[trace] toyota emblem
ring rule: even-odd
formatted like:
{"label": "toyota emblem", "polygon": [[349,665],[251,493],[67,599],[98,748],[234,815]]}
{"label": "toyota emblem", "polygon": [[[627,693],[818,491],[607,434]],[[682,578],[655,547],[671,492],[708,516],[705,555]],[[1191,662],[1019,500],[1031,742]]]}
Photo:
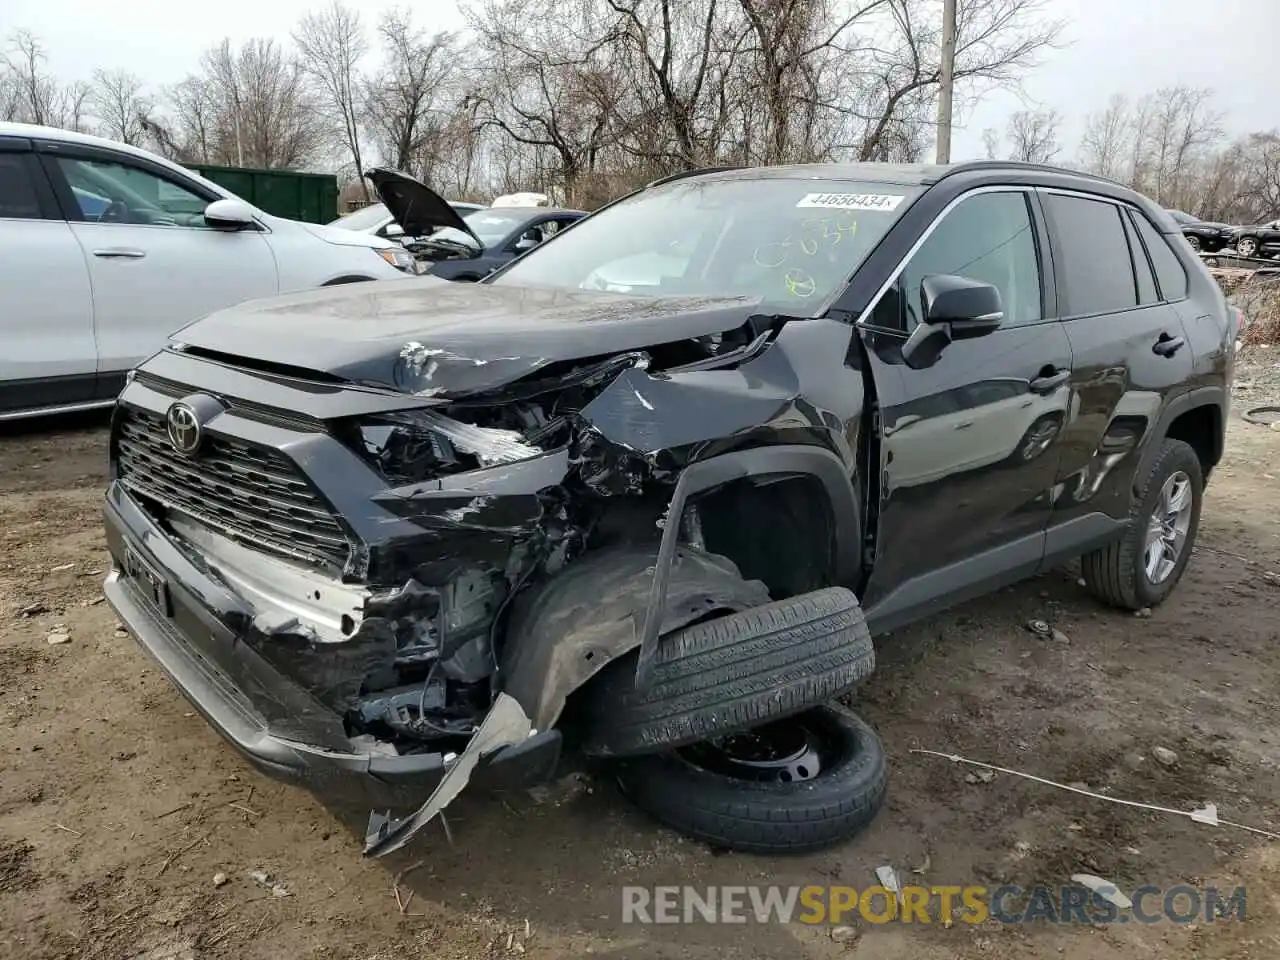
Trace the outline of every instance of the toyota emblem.
{"label": "toyota emblem", "polygon": [[192,406],[180,401],[172,404],[168,409],[166,416],[167,435],[174,450],[183,455],[190,456],[196,453],[202,441],[202,428],[200,420]]}

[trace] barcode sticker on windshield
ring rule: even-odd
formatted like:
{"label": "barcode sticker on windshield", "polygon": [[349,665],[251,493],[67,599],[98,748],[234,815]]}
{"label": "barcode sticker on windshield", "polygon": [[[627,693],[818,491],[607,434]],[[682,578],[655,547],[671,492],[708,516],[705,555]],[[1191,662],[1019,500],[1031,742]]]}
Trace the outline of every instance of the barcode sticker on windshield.
{"label": "barcode sticker on windshield", "polygon": [[902,195],[875,194],[812,193],[806,195],[796,204],[796,208],[820,208],[854,210],[871,210],[894,211],[906,197]]}

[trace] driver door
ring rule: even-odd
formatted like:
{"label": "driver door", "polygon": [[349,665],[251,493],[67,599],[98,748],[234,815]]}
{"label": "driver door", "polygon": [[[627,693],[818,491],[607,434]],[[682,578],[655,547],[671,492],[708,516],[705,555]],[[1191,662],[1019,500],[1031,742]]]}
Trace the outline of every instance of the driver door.
{"label": "driver door", "polygon": [[161,167],[126,154],[76,145],[46,143],[41,146],[42,160],[89,267],[93,296],[93,319],[97,344],[99,382],[103,397],[118,391],[123,373],[160,349],[173,331],[213,311],[252,298],[274,294],[279,289],[275,261],[262,233],[253,230],[229,231],[207,227],[201,214],[206,205],[219,197]]}
{"label": "driver door", "polygon": [[[926,610],[941,607],[1034,572],[1041,562],[1061,446],[1058,440],[1070,413],[1072,351],[1057,312],[1043,231],[1028,194],[1015,188],[969,194],[937,221],[862,324],[862,335],[875,383],[882,421],[882,483],[877,540],[882,545],[862,602],[870,619],[882,630]],[[901,348],[922,320],[921,283],[928,275],[957,275],[997,287],[1005,314],[999,327],[983,336],[949,342],[931,364],[913,368],[906,363]]]}

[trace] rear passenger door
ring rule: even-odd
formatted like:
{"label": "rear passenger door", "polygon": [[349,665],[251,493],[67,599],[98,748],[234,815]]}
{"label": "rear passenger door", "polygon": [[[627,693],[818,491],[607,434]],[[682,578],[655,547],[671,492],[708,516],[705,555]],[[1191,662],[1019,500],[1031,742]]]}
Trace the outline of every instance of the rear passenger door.
{"label": "rear passenger door", "polygon": [[[1065,428],[1048,552],[1076,548],[1075,540],[1092,534],[1105,539],[1128,517],[1137,462],[1137,446],[1171,391],[1182,389],[1190,378],[1194,359],[1176,302],[1187,297],[1187,277],[1180,264],[1140,210],[1104,197],[1044,189],[1039,193],[1048,221],[1060,303],[1074,359],[1071,385],[1075,412]],[[1152,255],[1168,268],[1166,252],[1174,266],[1158,282]],[[1164,246],[1149,252],[1143,236],[1150,233]]]}
{"label": "rear passenger door", "polygon": [[0,416],[16,410],[77,404],[93,399],[97,360],[90,281],[85,259],[68,223],[62,218],[29,139],[0,137],[0,293]]}

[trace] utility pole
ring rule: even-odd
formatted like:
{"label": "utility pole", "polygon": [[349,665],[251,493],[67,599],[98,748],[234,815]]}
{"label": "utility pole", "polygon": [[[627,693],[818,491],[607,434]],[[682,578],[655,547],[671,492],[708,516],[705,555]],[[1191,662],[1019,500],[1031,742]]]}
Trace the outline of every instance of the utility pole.
{"label": "utility pole", "polygon": [[950,163],[952,124],[955,49],[956,45],[956,0],[943,0],[943,20],[938,113],[937,117],[936,154],[936,162],[940,164]]}

